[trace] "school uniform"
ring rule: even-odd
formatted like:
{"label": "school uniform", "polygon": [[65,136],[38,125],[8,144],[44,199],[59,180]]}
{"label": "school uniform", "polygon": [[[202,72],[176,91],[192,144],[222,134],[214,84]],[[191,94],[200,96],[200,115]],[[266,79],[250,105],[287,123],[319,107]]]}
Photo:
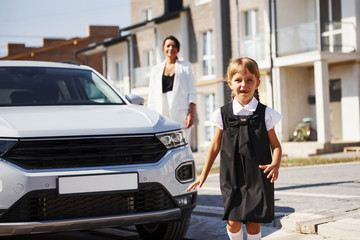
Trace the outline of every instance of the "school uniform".
{"label": "school uniform", "polygon": [[272,109],[260,103],[254,98],[243,108],[235,98],[233,102],[226,104],[214,113],[215,122],[218,127],[223,130],[222,135],[220,158],[220,183],[224,206],[224,214],[222,218],[224,220],[240,221],[245,223],[250,222],[262,223],[271,222],[274,218],[274,185],[263,171],[259,166],[272,163],[272,157],[268,132],[280,120],[282,116]]}

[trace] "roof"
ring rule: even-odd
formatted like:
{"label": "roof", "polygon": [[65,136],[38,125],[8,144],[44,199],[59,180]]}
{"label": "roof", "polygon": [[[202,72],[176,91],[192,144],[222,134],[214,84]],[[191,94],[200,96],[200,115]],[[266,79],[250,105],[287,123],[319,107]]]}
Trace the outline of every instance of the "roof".
{"label": "roof", "polygon": [[179,17],[181,12],[188,11],[190,10],[189,6],[186,6],[179,10],[168,13],[166,13],[158,17],[135,24],[124,28],[121,28],[120,31],[127,31],[140,27],[144,26],[151,22],[153,22],[156,24],[157,24],[171,20]]}
{"label": "roof", "polygon": [[[75,51],[75,56],[81,53],[86,53],[84,54],[88,55],[104,51],[105,48],[119,43],[122,42],[127,41],[128,37],[132,34],[128,34],[123,36],[104,41],[96,44],[94,44],[86,48],[80,49]],[[131,26],[120,29],[120,32],[124,31],[128,31],[134,29],[144,26],[145,26],[149,23],[153,22],[153,23],[157,24],[171,20],[179,17],[181,12],[188,11],[190,10],[189,6],[187,6],[179,10],[164,14],[151,20],[149,20],[132,25]]]}
{"label": "roof", "polygon": [[90,46],[86,48],[81,49],[74,51],[75,55],[86,52],[90,53],[97,52],[103,50],[104,47],[106,47],[122,42],[127,41],[128,36],[131,36],[129,35],[124,35],[126,36],[117,37],[119,38],[114,38],[106,40],[103,42],[97,43]]}

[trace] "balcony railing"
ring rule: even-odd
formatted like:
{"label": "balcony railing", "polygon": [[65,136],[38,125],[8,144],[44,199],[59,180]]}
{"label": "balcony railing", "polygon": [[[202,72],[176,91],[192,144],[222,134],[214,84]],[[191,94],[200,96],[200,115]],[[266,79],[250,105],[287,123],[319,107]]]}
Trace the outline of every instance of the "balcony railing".
{"label": "balcony railing", "polygon": [[244,56],[249,57],[257,61],[269,59],[270,57],[270,48],[269,33],[264,33],[260,34],[257,34],[253,36],[246,36],[239,39],[239,41],[240,55],[246,57]]}
{"label": "balcony railing", "polygon": [[300,24],[289,27],[283,28],[277,30],[277,54],[280,56],[311,51],[319,49],[318,43],[318,39],[317,22],[309,22],[307,23]]}
{"label": "balcony railing", "polygon": [[[278,56],[281,56],[311,51],[320,50],[319,41],[319,31],[317,22],[308,22],[306,23],[300,24],[289,27],[283,28],[277,30],[277,52]],[[356,34],[354,25],[351,23],[335,22],[325,23],[321,37],[322,51],[337,52],[351,52],[356,50]]]}
{"label": "balcony railing", "polygon": [[145,67],[141,67],[133,69],[133,70],[132,86],[130,87],[135,88],[148,87],[149,83],[150,76],[151,66],[147,66]]}

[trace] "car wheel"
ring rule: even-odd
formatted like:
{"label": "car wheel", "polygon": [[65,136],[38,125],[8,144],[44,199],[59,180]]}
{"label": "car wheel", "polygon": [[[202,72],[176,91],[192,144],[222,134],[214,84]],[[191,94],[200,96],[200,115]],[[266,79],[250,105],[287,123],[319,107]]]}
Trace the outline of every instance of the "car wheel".
{"label": "car wheel", "polygon": [[185,235],[190,224],[190,221],[191,217],[188,217],[177,221],[173,221],[160,223],[153,223],[140,225],[136,225],[136,227],[140,236],[143,240],[179,240],[183,239]]}

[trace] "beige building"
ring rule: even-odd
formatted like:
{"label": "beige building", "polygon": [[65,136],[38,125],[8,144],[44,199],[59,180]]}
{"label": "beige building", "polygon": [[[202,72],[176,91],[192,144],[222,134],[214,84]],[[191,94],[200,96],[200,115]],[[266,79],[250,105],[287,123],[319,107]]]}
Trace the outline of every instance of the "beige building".
{"label": "beige building", "polygon": [[[181,42],[179,57],[191,62],[196,81],[197,95],[197,119],[193,134],[193,149],[206,150],[214,131],[214,127],[210,120],[210,115],[214,110],[230,100],[228,88],[224,78],[227,63],[231,57],[247,56],[257,60],[262,74],[260,96],[262,102],[282,113],[284,117],[276,128],[279,138],[284,146],[284,154],[298,156],[342,150],[342,146],[359,145],[360,139],[360,0],[258,0],[251,1],[239,0],[185,0],[181,1],[167,0],[131,0],[131,26],[119,30],[122,36],[82,50],[82,54],[91,54],[103,52],[107,78],[123,93],[131,92],[147,98],[150,67],[163,61],[162,48],[162,40],[169,34],[176,36]],[[313,118],[312,126],[317,132],[317,141],[303,143],[291,142],[294,129],[302,118]]]}

